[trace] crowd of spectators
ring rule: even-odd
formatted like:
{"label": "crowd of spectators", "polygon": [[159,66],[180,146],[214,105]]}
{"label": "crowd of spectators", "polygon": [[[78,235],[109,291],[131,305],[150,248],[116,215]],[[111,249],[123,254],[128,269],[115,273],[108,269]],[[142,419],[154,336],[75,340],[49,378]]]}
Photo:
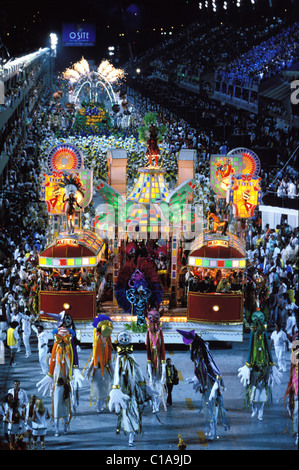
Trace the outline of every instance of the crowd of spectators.
{"label": "crowd of spectators", "polygon": [[[274,228],[268,225],[261,227],[260,218],[256,217],[253,221],[251,233],[247,240],[247,256],[248,260],[247,275],[248,280],[245,297],[246,307],[250,313],[252,308],[256,307],[257,293],[260,295],[260,309],[266,313],[270,326],[279,323],[284,330],[288,330],[288,317],[291,316],[295,321],[296,327],[298,327],[298,258],[299,228],[290,226],[286,220],[283,221]],[[292,333],[287,331],[289,335]]]}
{"label": "crowd of spectators", "polygon": [[262,79],[269,78],[283,70],[288,68],[299,59],[298,46],[299,35],[298,30],[298,24],[297,23],[284,29],[276,35],[271,37],[260,44],[255,46],[249,51],[241,55],[235,60],[224,66],[217,69],[216,73],[216,77],[227,83],[232,83],[238,85],[251,87],[259,84]]}
{"label": "crowd of spectators", "polygon": [[47,114],[47,90],[44,95],[30,115],[30,123],[27,130],[27,140],[11,148],[11,150],[6,177],[1,189],[1,200],[0,210],[1,214],[0,239],[0,276],[1,316],[8,324],[16,320],[19,314],[24,315],[36,315],[37,310],[38,262],[38,254],[48,241],[46,236],[48,220],[47,212],[44,203],[40,198],[40,186],[41,182],[39,154],[37,150],[38,142],[43,132],[43,128],[41,124],[42,116]]}
{"label": "crowd of spectators", "polygon": [[46,58],[42,57],[32,64],[26,67],[19,64],[17,70],[11,74],[5,75],[0,69],[0,76],[4,81],[4,87],[5,91],[4,96],[4,104],[0,104],[0,113],[13,108],[18,100],[22,97],[23,91],[30,87],[34,86],[34,92],[38,94],[38,90],[36,86],[40,74],[43,69],[43,65],[45,64]]}
{"label": "crowd of spectators", "polygon": [[[152,109],[157,111],[161,116],[162,121],[170,127],[170,132],[165,136],[171,150],[177,151],[184,147],[191,147],[197,149],[197,171],[208,176],[207,162],[211,154],[219,154],[224,147],[227,151],[232,150],[231,136],[248,136],[250,140],[249,148],[254,149],[259,157],[259,149],[265,150],[271,154],[271,159],[262,162],[261,174],[263,195],[277,191],[280,182],[285,178],[293,182],[290,195],[298,195],[298,171],[296,165],[296,152],[299,142],[299,132],[295,127],[287,126],[281,127],[277,118],[262,113],[258,115],[248,113],[228,106],[224,106],[204,93],[199,96],[184,90],[174,85],[144,76],[135,78],[130,85],[135,88],[132,94],[138,101],[139,105],[145,108],[150,100]],[[179,119],[177,115],[185,110],[192,109],[196,114],[196,118]],[[171,98],[167,101],[164,97],[169,91]],[[225,129],[229,129],[226,136]]]}
{"label": "crowd of spectators", "polygon": [[[215,25],[207,19],[205,24],[196,22],[175,32],[165,40],[158,46],[147,50],[145,54],[129,60],[125,67],[130,68],[138,66],[142,69],[142,64],[149,60],[152,70],[167,82],[171,75],[177,82],[181,81],[198,84],[201,77],[207,73],[213,72],[217,69],[222,70],[222,65],[233,63],[236,57],[243,55],[250,54],[253,48],[258,44],[272,40],[273,36],[281,34],[283,27],[287,28],[287,24],[279,18],[269,19],[265,18],[260,22],[256,22],[244,28],[243,25],[235,25],[229,22]],[[230,44],[234,44],[233,49]]]}

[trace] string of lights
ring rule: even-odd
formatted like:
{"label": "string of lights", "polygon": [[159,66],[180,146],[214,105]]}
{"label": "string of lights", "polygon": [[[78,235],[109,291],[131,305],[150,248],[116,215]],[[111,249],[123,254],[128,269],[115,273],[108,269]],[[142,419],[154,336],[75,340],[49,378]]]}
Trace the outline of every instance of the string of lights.
{"label": "string of lights", "polygon": [[[205,1],[200,1],[198,4],[200,10],[209,9],[209,10],[213,10],[213,12],[217,12],[217,10],[222,9],[227,10],[230,8],[240,8],[244,5],[245,1],[243,0],[203,0]],[[251,5],[254,6],[258,3],[259,0],[250,0]],[[272,0],[261,0],[261,1],[269,3],[269,6],[271,9],[272,5]]]}

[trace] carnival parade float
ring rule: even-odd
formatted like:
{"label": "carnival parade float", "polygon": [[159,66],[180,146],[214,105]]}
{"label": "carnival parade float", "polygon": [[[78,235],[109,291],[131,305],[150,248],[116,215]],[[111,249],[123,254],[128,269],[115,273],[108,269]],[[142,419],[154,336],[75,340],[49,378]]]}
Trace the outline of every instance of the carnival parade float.
{"label": "carnival parade float", "polygon": [[[210,186],[215,194],[215,202],[206,213],[200,200],[193,202],[198,183],[195,177],[196,151],[192,149],[181,149],[177,157],[177,183],[169,189],[167,172],[163,167],[160,151],[166,127],[158,124],[156,112],[144,115],[143,126],[138,129],[140,139],[146,146],[146,163],[137,169],[137,177],[130,189],[127,184],[128,155],[125,149],[112,148],[107,151],[107,179],[95,178],[92,170],[84,167],[84,155],[75,145],[66,141],[52,146],[47,157],[47,169],[43,177],[42,194],[49,212],[49,244],[39,256],[39,265],[42,272],[39,294],[39,310],[51,313],[67,310],[78,324],[82,342],[92,343],[92,321],[100,313],[107,314],[113,321],[115,338],[124,328],[129,329],[133,343],[145,343],[148,326],[147,313],[151,310],[163,311],[160,321],[166,343],[180,343],[181,339],[176,329],[197,331],[205,340],[220,341],[243,341],[244,285],[246,281],[246,254],[245,245],[246,225],[260,202],[261,194],[259,173],[260,165],[257,155],[247,149],[234,149],[226,155],[212,155],[210,161]],[[104,116],[104,109],[100,110],[96,100],[80,108],[85,121],[93,109],[95,119],[100,122]],[[92,202],[94,210],[89,229],[83,225],[84,212]],[[77,97],[86,78],[83,74],[77,84]],[[50,321],[46,314],[41,317],[43,322]],[[96,124],[87,122],[91,129]],[[87,70],[89,79],[92,74]]]}

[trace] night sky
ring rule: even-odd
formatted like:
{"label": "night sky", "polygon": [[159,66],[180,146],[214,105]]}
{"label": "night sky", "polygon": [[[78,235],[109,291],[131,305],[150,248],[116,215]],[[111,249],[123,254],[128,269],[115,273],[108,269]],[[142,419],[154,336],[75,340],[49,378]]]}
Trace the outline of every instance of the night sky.
{"label": "night sky", "polygon": [[[235,22],[245,24],[258,20],[262,21],[263,15],[272,16],[277,14],[294,18],[296,0],[271,0],[273,8],[269,8],[269,0],[257,0],[254,9],[250,0],[242,0],[243,4],[242,8],[236,8],[234,0],[226,0],[232,5],[230,10],[225,12],[221,5],[216,14],[199,9],[199,0],[137,0],[133,2],[128,0],[54,0],[50,1],[30,0],[0,0],[0,35],[2,42],[7,48],[11,56],[17,56],[34,51],[41,47],[49,47],[49,36],[51,32],[55,32],[59,39],[57,60],[67,67],[69,61],[81,59],[82,55],[88,59],[92,59],[99,63],[103,58],[107,58],[107,51],[109,46],[119,47],[120,63],[129,58],[130,45],[133,55],[137,55],[144,50],[166,38],[170,32],[174,33],[186,25],[195,21],[204,22],[208,25],[222,22]],[[77,48],[73,47],[64,47],[61,42],[62,24],[67,23],[83,23],[96,23],[96,35],[97,41],[94,47]],[[167,32],[165,36],[161,35],[161,31]],[[215,0],[220,3],[224,0]]]}

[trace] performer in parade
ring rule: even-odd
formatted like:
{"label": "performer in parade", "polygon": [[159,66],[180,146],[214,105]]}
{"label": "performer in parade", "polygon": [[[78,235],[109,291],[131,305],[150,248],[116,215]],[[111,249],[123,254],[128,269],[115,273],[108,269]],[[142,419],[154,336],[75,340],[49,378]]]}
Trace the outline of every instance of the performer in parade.
{"label": "performer in parade", "polygon": [[81,210],[81,206],[79,205],[76,197],[74,191],[70,191],[68,196],[64,195],[63,200],[66,204],[65,208],[65,212],[67,217],[68,234],[74,234],[74,224],[76,208],[77,207]]}
{"label": "performer in parade", "polygon": [[147,361],[147,367],[149,378],[149,385],[157,391],[157,396],[154,397],[153,404],[153,413],[158,412],[160,407],[160,403],[162,403],[165,410],[167,410],[166,401],[166,372],[165,349],[162,327],[160,319],[163,314],[163,310],[159,311],[156,309],[152,309],[146,314],[147,322],[147,335],[146,339]]}
{"label": "performer in parade", "polygon": [[287,409],[288,415],[291,419],[292,423],[291,428],[291,433],[295,439],[295,445],[298,446],[298,382],[298,355],[299,351],[298,347],[299,343],[299,334],[297,330],[296,332],[294,326],[291,347],[292,354],[291,357],[291,361],[289,378],[285,395],[285,399],[287,402]]}
{"label": "performer in parade", "polygon": [[[54,343],[51,354],[48,374],[42,380],[36,384],[37,388],[43,395],[52,397],[52,419],[54,420],[56,437],[59,435],[59,421],[61,417],[64,422],[64,432],[67,434],[72,415],[72,389],[81,388],[84,378],[79,370],[78,361],[77,349],[74,341],[75,337],[75,331],[67,327],[64,320],[65,313],[64,311],[57,315],[59,324],[58,328],[53,331],[54,339]],[[74,382],[72,387],[72,381]]]}
{"label": "performer in parade", "polygon": [[144,406],[149,400],[153,400],[156,393],[148,386],[139,366],[137,363],[133,353],[133,345],[131,341],[131,334],[126,330],[118,334],[118,342],[116,346],[117,355],[114,373],[112,388],[110,392],[109,409],[111,412],[115,411],[118,417],[117,424],[117,435],[122,430],[126,435],[129,434],[129,446],[133,446],[135,435],[142,433],[142,414]]}
{"label": "performer in parade", "polygon": [[87,379],[91,378],[90,389],[90,404],[93,400],[97,405],[97,411],[98,413],[104,410],[108,402],[110,389],[111,391],[113,373],[112,360],[112,345],[111,336],[113,329],[113,324],[110,317],[100,313],[94,320],[92,324],[94,328],[93,333],[93,347],[91,357],[85,366],[86,368],[85,375]]}
{"label": "performer in parade", "polygon": [[186,345],[191,345],[191,359],[194,364],[194,376],[186,381],[192,384],[195,391],[201,393],[201,409],[205,414],[205,436],[207,440],[212,440],[219,437],[217,425],[219,419],[222,424],[225,431],[230,429],[230,421],[225,410],[223,401],[224,383],[221,373],[209,349],[208,343],[204,341],[201,337],[196,334],[194,330],[190,331],[176,330],[182,335],[183,341]]}
{"label": "performer in parade", "polygon": [[269,408],[272,403],[272,389],[275,384],[280,382],[281,373],[277,369],[273,361],[271,352],[267,336],[267,324],[263,313],[258,309],[252,316],[252,322],[250,334],[248,358],[246,364],[238,370],[238,376],[242,384],[246,389],[245,408],[252,407],[252,417],[257,416],[259,420],[263,420],[264,407]]}

